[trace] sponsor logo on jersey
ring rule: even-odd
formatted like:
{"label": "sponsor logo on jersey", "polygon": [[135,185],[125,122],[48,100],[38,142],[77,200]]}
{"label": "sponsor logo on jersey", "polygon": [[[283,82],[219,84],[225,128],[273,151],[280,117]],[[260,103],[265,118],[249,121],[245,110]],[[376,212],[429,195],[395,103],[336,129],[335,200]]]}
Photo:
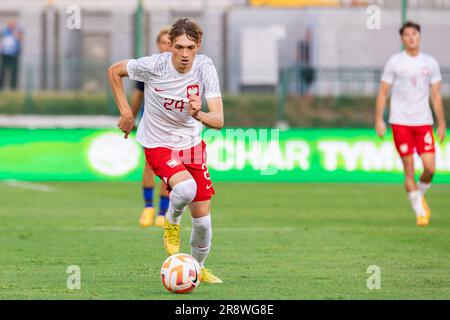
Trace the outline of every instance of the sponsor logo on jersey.
{"label": "sponsor logo on jersey", "polygon": [[413,86],[416,86],[417,84],[417,78],[418,77],[414,76],[411,78],[411,82]]}
{"label": "sponsor logo on jersey", "polygon": [[171,159],[165,163],[170,167],[173,168],[181,164],[182,163],[178,160],[174,159]]}
{"label": "sponsor logo on jersey", "polygon": [[187,97],[188,99],[191,95],[195,95],[199,96],[200,94],[199,85],[197,84],[193,85],[191,85],[187,86]]}

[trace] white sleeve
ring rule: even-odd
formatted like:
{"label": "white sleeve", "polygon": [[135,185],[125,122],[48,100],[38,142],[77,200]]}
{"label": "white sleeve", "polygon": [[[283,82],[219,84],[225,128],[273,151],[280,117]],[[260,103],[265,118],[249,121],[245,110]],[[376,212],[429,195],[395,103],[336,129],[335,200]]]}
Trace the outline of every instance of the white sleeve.
{"label": "white sleeve", "polygon": [[395,68],[394,63],[392,58],[390,58],[387,62],[384,68],[383,73],[381,79],[381,81],[385,82],[391,85],[393,84],[395,77]]}
{"label": "white sleeve", "polygon": [[442,79],[440,69],[438,62],[434,59],[433,58],[432,68],[431,66],[431,71],[430,84],[434,84],[440,82]]}
{"label": "white sleeve", "polygon": [[211,60],[209,59],[202,68],[201,73],[204,91],[204,95],[205,99],[215,98],[217,97],[221,97],[220,87],[219,82],[218,75],[215,67]]}
{"label": "white sleeve", "polygon": [[128,61],[127,67],[127,71],[130,79],[143,82],[148,82],[154,74],[155,66],[158,59],[158,54],[153,54],[155,55],[140,58],[138,59],[132,59]]}

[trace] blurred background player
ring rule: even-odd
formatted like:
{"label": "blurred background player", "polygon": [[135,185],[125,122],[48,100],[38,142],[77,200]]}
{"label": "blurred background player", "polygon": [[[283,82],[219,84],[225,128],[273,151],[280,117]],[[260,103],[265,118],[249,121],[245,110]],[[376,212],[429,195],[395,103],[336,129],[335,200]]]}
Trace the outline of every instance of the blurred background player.
{"label": "blurred background player", "polygon": [[[155,174],[150,168],[147,162],[145,162],[142,180],[142,189],[145,206],[140,218],[140,224],[144,227],[152,226],[155,213],[155,208],[153,202],[155,182]],[[166,184],[163,181],[160,186],[160,192],[159,211],[154,222],[155,226],[162,227],[164,226],[165,215],[169,206],[169,197]],[[132,97],[131,108],[135,119],[136,119],[143,104],[144,100],[144,83],[137,80],[135,89]],[[170,50],[169,32],[170,28],[166,26],[166,28],[161,29],[156,40],[158,48],[161,53],[166,52]]]}
{"label": "blurred background player", "polygon": [[[418,24],[411,22],[406,22],[399,31],[404,48],[404,50],[392,56],[386,64],[382,77],[376,104],[376,113],[375,126],[378,136],[383,137],[386,131],[386,127],[383,117],[384,110],[389,91],[392,86],[392,91],[389,122],[392,127],[395,145],[403,163],[405,176],[405,187],[410,201],[417,218],[417,225],[422,226],[428,225],[431,214],[424,197],[426,192],[430,187],[435,169],[435,151],[433,131],[433,118],[429,102],[431,86],[431,98],[438,124],[437,132],[440,142],[444,140],[446,133],[446,128],[443,104],[441,94],[441,76],[438,62],[430,55],[420,52],[421,29]],[[424,169],[417,184],[414,173],[414,152],[419,153]]]}
{"label": "blurred background player", "polygon": [[1,60],[0,71],[0,89],[2,89],[5,83],[5,79],[9,74],[10,87],[12,91],[17,89],[19,69],[19,61],[21,50],[21,46],[23,38],[23,31],[18,25],[15,19],[11,18],[8,22],[6,28],[2,32],[0,47]]}
{"label": "blurred background player", "polygon": [[[192,255],[199,263],[202,269],[201,281],[209,283],[221,283],[223,282],[203,265],[210,251],[212,235],[211,220],[211,197],[215,193],[206,163],[206,145],[201,136],[202,124],[210,128],[220,129],[224,126],[223,105],[217,72],[212,60],[208,57],[197,53],[200,48],[203,32],[199,25],[189,19],[185,18],[176,21],[171,27],[169,34],[171,51],[137,59],[121,61],[110,67],[108,73],[113,93],[121,115],[118,126],[125,134],[125,139],[134,126],[134,118],[128,105],[122,82],[122,78],[127,76],[131,79],[145,82],[145,111],[137,131],[136,140],[145,147],[146,158],[154,172],[170,187],[170,204],[165,221],[164,230],[164,246],[169,255],[178,253],[180,249],[180,233],[181,215],[189,205],[192,218],[192,228],[190,242]],[[205,97],[208,111],[201,111],[202,103],[201,97]]]}

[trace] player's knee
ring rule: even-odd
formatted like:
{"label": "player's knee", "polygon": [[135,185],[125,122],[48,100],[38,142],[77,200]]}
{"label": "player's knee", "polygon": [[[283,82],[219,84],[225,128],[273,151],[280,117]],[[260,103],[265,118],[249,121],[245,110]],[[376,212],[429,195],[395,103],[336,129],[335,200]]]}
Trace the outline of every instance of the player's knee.
{"label": "player's knee", "polygon": [[188,179],[177,184],[172,188],[172,192],[171,193],[170,198],[173,203],[178,206],[183,205],[183,206],[188,204],[193,201],[196,195],[197,189],[197,185],[194,179]]}
{"label": "player's knee", "polygon": [[435,167],[433,166],[429,166],[424,168],[424,174],[430,178],[432,178],[435,172]]}
{"label": "player's knee", "polygon": [[199,233],[205,233],[210,230],[211,226],[211,220],[210,215],[208,215],[203,217],[197,218],[193,218],[192,221],[192,225],[195,230]]}

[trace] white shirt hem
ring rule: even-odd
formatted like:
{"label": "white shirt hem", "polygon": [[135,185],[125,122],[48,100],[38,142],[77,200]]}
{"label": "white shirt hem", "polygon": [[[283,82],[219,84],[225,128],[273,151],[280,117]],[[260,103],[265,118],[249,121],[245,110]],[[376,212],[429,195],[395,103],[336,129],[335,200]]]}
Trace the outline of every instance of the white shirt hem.
{"label": "white shirt hem", "polygon": [[411,123],[399,121],[389,121],[389,124],[399,125],[408,126],[418,126],[433,125],[434,123],[434,121],[429,122]]}
{"label": "white shirt hem", "polygon": [[188,149],[194,147],[202,142],[202,139],[200,138],[196,139],[193,143],[188,144],[185,146],[171,146],[161,143],[153,143],[147,144],[139,139],[136,138],[136,141],[142,145],[143,147],[148,149],[162,147],[162,148],[166,148],[174,150],[183,150]]}

